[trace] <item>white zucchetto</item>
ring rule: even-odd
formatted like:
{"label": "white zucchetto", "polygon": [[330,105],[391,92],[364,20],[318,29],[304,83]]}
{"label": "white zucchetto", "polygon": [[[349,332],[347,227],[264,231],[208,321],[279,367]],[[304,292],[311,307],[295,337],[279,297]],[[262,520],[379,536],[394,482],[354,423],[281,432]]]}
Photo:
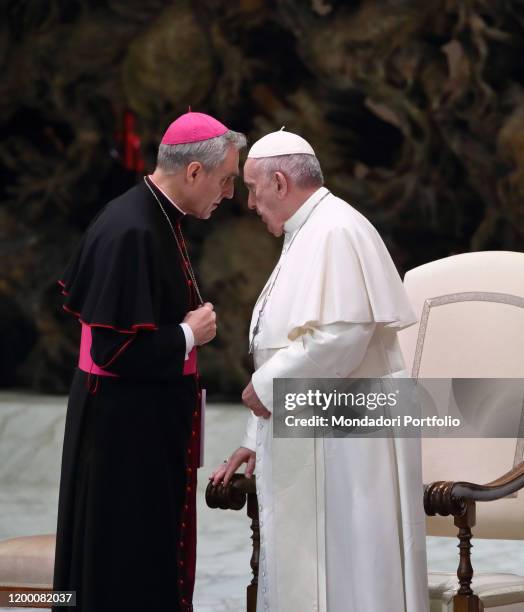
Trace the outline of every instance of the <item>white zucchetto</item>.
{"label": "white zucchetto", "polygon": [[264,158],[284,155],[299,154],[316,155],[310,144],[303,138],[293,133],[284,131],[284,126],[281,130],[268,134],[256,141],[250,149],[247,158]]}

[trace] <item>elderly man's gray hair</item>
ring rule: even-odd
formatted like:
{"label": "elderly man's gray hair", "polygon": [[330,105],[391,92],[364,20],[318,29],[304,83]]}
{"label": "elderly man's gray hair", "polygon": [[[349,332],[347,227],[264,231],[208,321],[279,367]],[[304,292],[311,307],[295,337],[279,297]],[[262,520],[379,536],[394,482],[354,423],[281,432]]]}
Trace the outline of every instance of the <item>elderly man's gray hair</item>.
{"label": "elderly man's gray hair", "polygon": [[165,174],[174,174],[186,167],[190,162],[199,161],[206,170],[212,170],[221,164],[225,158],[229,147],[233,146],[239,150],[246,146],[246,137],[241,133],[229,130],[222,135],[207,140],[190,143],[173,145],[160,144],[157,157],[157,167],[162,170]]}
{"label": "elderly man's gray hair", "polygon": [[257,169],[269,179],[270,175],[276,172],[281,172],[289,178],[299,187],[303,188],[318,187],[322,186],[324,182],[323,174],[318,160],[315,155],[305,154],[291,154],[261,158],[257,158]]}

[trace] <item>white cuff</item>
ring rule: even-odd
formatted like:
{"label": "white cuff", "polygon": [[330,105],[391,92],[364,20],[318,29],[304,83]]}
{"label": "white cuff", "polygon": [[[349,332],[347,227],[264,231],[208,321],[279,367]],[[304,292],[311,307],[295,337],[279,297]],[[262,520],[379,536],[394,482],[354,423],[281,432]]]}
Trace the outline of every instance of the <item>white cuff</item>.
{"label": "white cuff", "polygon": [[192,330],[188,323],[181,323],[180,325],[184,333],[185,338],[186,342],[186,351],[185,360],[187,360],[189,354],[193,348],[195,344],[194,335]]}
{"label": "white cuff", "polygon": [[251,380],[254,389],[260,401],[269,412],[273,413],[273,378],[271,370],[269,372],[269,376],[267,369],[264,370],[260,369],[253,373]]}
{"label": "white cuff", "polygon": [[256,437],[258,418],[251,412],[250,416],[249,416],[246,428],[246,432],[241,444],[241,446],[246,448],[256,453]]}

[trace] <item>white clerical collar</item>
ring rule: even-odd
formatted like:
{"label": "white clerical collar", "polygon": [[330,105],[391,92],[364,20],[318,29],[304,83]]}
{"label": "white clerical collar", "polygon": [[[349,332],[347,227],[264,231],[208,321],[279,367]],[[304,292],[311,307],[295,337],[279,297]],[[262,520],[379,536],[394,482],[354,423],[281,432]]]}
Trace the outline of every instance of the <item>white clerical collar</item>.
{"label": "white clerical collar", "polygon": [[316,190],[284,224],[284,232],[287,234],[293,233],[304,223],[308,216],[319,201],[324,196],[328,193],[328,189],[324,187],[320,187],[317,191]]}
{"label": "white clerical collar", "polygon": [[151,182],[164,196],[176,209],[184,215],[186,215],[186,214],[170,197],[158,184],[154,182],[150,174],[149,176],[147,177]]}

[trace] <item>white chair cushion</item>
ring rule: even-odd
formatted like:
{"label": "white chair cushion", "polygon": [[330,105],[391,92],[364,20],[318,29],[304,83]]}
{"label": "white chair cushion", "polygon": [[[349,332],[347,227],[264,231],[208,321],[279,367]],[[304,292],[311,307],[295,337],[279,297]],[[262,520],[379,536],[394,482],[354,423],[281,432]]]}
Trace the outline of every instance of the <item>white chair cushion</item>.
{"label": "white chair cushion", "polygon": [[[474,574],[472,585],[473,592],[478,595],[486,608],[496,608],[513,604],[523,604],[520,606],[508,608],[508,610],[524,610],[524,577],[514,574],[490,572],[479,572]],[[456,574],[449,572],[429,572],[428,581],[431,604],[431,612],[446,612],[452,609],[452,600],[458,589],[458,582]]]}
{"label": "white chair cushion", "polygon": [[0,586],[11,586],[37,588],[52,588],[54,567],[55,545],[56,540],[55,535],[34,535],[36,536],[18,537],[0,541]]}

